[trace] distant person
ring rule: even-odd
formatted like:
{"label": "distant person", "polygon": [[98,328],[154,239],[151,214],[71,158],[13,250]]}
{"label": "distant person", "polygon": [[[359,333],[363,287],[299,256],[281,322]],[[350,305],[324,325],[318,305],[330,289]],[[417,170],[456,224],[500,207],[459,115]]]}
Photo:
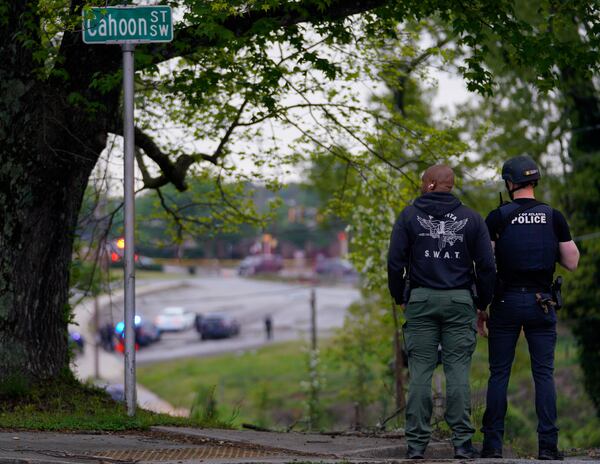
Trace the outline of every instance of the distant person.
{"label": "distant person", "polygon": [[[464,205],[451,193],[454,183],[454,174],[450,166],[436,165],[426,170],[422,177],[421,196],[402,211],[393,228],[388,255],[388,283],[391,294],[397,304],[406,306],[404,332],[410,378],[406,411],[407,459],[422,459],[431,436],[432,394],[432,375],[438,361],[438,345],[442,347],[441,358],[446,378],[447,405],[445,418],[452,431],[452,440],[455,458],[464,459],[476,458],[479,454],[472,444],[473,427],[471,421],[469,378],[471,360],[476,344],[476,332],[477,308],[485,309],[492,298],[495,274],[493,252],[485,223],[479,214]],[[477,300],[472,293],[473,285],[476,289]]]}
{"label": "distant person", "polygon": [[[530,157],[523,155],[505,161],[502,171],[502,176],[512,202],[500,206],[489,214],[486,221],[495,251],[498,276],[488,324],[490,376],[488,384],[486,410],[484,414],[482,431],[484,435],[482,458],[501,458],[505,416],[507,409],[507,389],[517,341],[523,329],[528,343],[535,389],[535,401],[538,424],[539,460],[563,460],[557,446],[558,435],[555,386],[554,381],[554,353],[557,339],[556,324],[556,311],[561,303],[559,280],[552,284],[556,261],[570,271],[576,270],[580,254],[571,237],[567,222],[560,212],[545,204],[535,200],[534,190],[541,176],[537,165]],[[486,318],[486,313],[481,313],[482,319]]]}
{"label": "distant person", "polygon": [[265,330],[267,340],[271,340],[273,337],[273,326],[272,317],[269,315],[267,315],[264,320]]}
{"label": "distant person", "polygon": [[114,329],[113,325],[109,322],[100,327],[99,332],[101,343],[103,349],[110,352],[114,351]]}

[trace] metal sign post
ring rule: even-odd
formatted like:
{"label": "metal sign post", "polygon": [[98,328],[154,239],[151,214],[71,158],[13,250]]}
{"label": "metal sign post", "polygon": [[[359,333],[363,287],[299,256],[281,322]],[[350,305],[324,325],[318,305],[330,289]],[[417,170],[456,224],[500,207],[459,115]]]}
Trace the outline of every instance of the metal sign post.
{"label": "metal sign post", "polygon": [[123,64],[123,96],[124,178],[124,195],[125,199],[124,218],[125,236],[124,269],[125,374],[125,394],[128,416],[134,416],[136,411],[135,325],[135,256],[134,229],[135,225],[134,182],[134,51],[136,43],[169,42],[173,39],[172,13],[171,8],[167,6],[139,7],[94,7],[83,11],[83,20],[82,39],[87,44],[121,44]]}
{"label": "metal sign post", "polygon": [[123,72],[123,108],[124,164],[124,192],[125,202],[124,216],[125,238],[124,263],[124,282],[125,360],[125,396],[128,415],[135,416],[136,402],[135,354],[135,273],[134,232],[135,221],[134,184],[134,70],[134,44],[127,43],[122,45]]}

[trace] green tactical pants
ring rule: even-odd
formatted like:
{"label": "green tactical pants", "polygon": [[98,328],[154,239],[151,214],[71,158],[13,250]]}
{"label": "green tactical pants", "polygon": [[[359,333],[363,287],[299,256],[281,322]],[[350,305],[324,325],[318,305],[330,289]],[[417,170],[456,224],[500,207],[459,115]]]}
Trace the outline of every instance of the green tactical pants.
{"label": "green tactical pants", "polygon": [[426,288],[416,288],[411,291],[410,298],[405,310],[406,323],[404,327],[405,344],[408,355],[408,367],[410,376],[406,414],[406,437],[408,446],[416,450],[424,450],[429,442],[431,431],[430,421],[432,413],[432,375],[437,363],[438,355],[438,344],[442,346],[442,361],[446,379],[446,408],[445,419],[452,431],[452,441],[454,446],[459,446],[470,440],[475,430],[471,424],[470,416],[471,412],[469,378],[472,355],[476,345],[476,311],[469,291],[460,289],[452,290],[438,290]]}

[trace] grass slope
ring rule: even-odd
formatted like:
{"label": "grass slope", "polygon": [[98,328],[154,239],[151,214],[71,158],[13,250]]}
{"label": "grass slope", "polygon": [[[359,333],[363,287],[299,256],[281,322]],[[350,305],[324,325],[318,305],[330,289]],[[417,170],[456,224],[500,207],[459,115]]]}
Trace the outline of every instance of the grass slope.
{"label": "grass slope", "polygon": [[68,373],[64,378],[35,385],[28,385],[18,378],[5,379],[0,385],[0,429],[21,429],[67,431],[101,431],[144,430],[154,425],[209,426],[224,426],[220,423],[205,423],[188,419],[161,414],[139,409],[134,417],[128,417],[124,404],[113,401],[107,393],[97,387],[81,384]]}

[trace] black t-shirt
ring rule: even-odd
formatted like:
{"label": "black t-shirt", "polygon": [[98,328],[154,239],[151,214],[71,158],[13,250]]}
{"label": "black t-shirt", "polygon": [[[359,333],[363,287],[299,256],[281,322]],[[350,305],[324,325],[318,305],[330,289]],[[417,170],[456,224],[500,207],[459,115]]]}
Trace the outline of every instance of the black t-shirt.
{"label": "black t-shirt", "polygon": [[[516,273],[505,276],[500,276],[507,284],[516,286],[545,287],[552,281],[553,276],[546,271],[537,271],[539,272]],[[564,215],[559,211],[554,208],[552,213],[554,234],[559,242],[567,242],[572,240],[570,230]],[[502,223],[502,216],[499,209],[495,209],[489,213],[485,221],[491,237],[496,237]],[[531,201],[531,199],[521,198],[513,200],[514,202],[521,205]]]}

